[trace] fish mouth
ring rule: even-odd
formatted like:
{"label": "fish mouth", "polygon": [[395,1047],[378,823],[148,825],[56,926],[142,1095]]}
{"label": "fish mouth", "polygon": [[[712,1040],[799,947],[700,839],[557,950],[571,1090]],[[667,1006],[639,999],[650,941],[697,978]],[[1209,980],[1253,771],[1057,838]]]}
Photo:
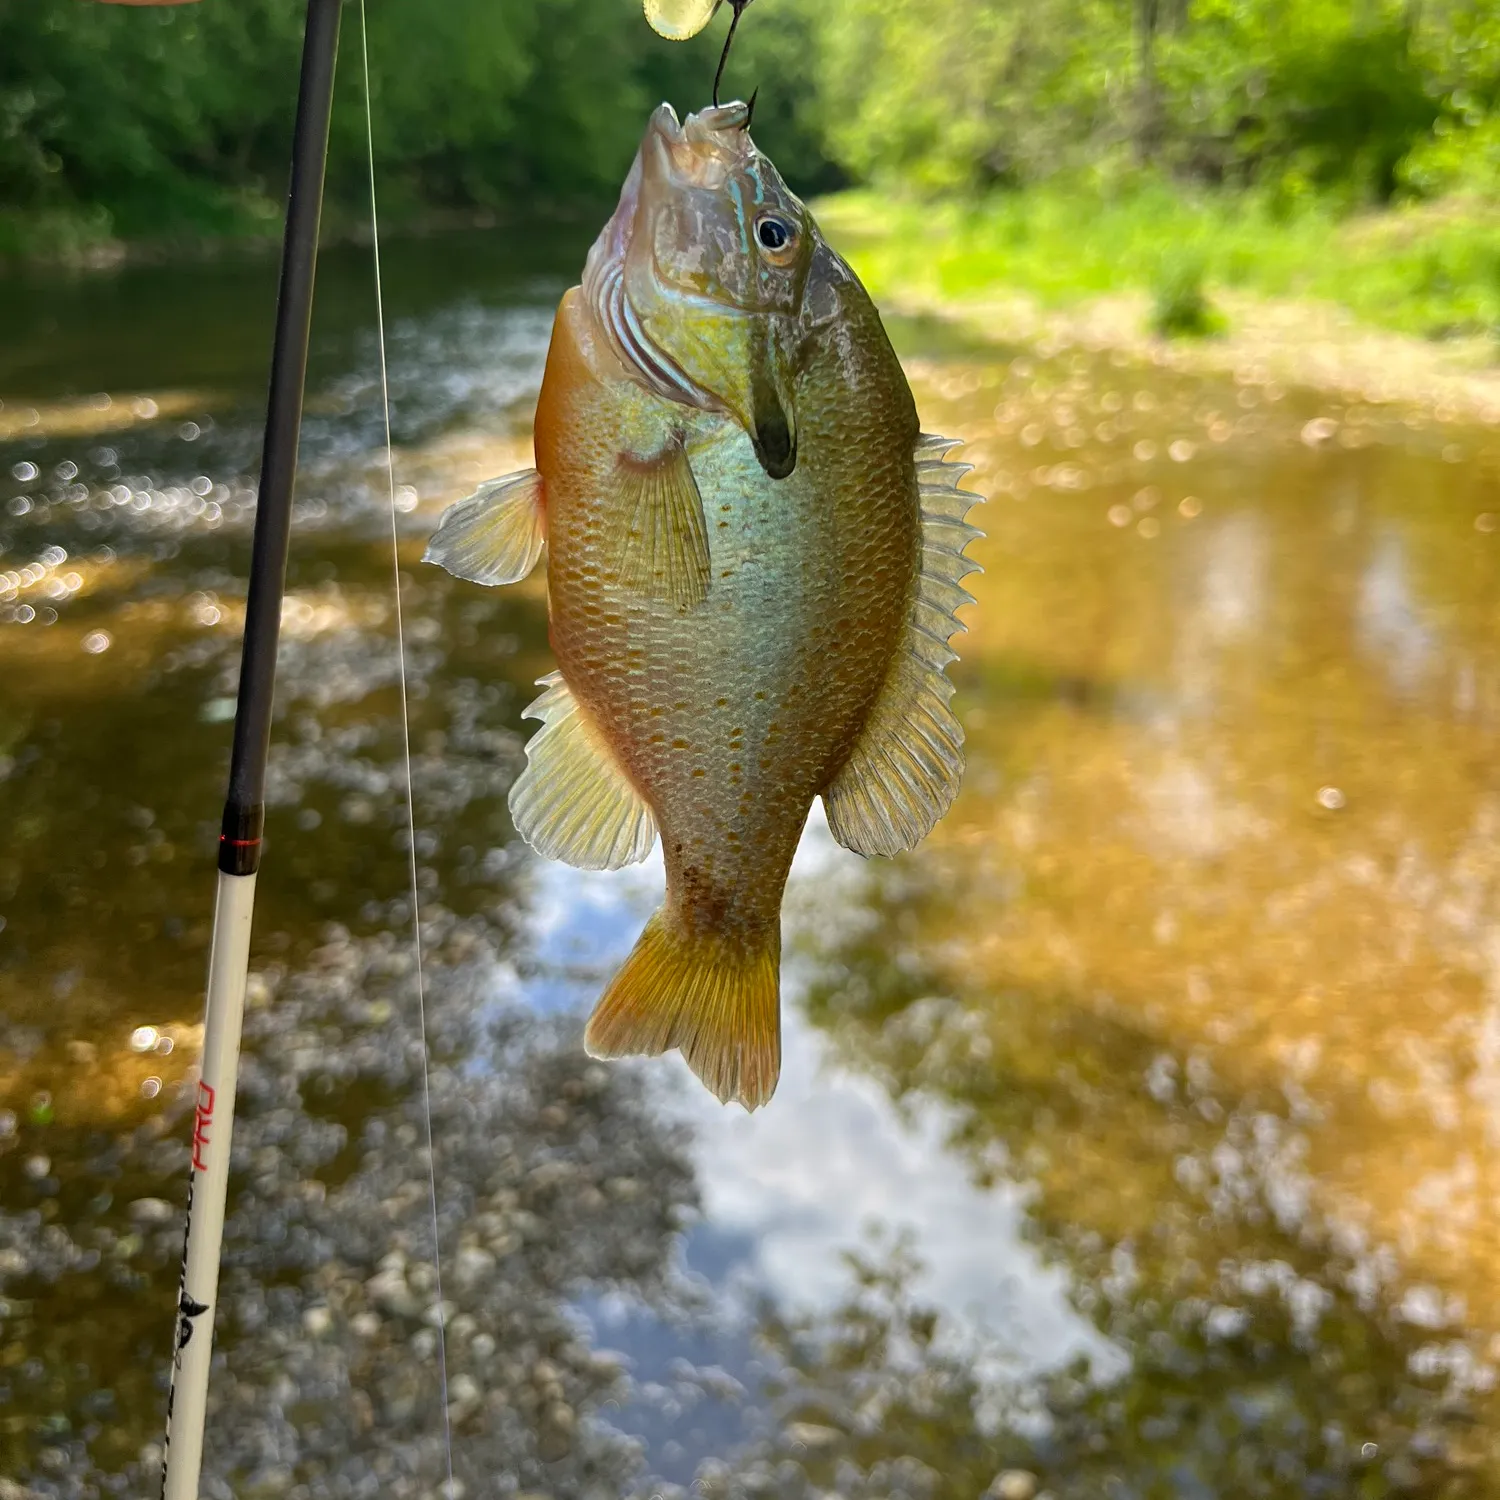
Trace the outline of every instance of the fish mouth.
{"label": "fish mouth", "polygon": [[643,182],[652,185],[648,191],[671,191],[686,188],[720,188],[732,172],[756,153],[748,131],[752,111],[746,103],[736,101],[692,113],[682,123],[670,103],[662,102],[649,119],[644,145],[652,160],[643,175]]}
{"label": "fish mouth", "polygon": [[747,137],[751,116],[751,107],[743,101],[733,101],[689,114],[686,123],[681,122],[671,104],[663,101],[653,113],[648,124],[648,133],[659,135],[667,144],[724,151],[736,157],[747,155],[753,148]]}
{"label": "fish mouth", "polygon": [[650,117],[646,134],[649,141],[658,142],[668,147],[682,143],[684,138],[681,124],[674,108],[669,102],[663,102],[657,106]]}
{"label": "fish mouth", "polygon": [[670,103],[662,102],[651,114],[640,150],[623,185],[616,209],[590,252],[585,271],[586,290],[590,278],[597,283],[608,266],[624,264],[635,236],[642,227],[642,210],[648,217],[653,203],[688,188],[719,188],[735,166],[755,151],[747,132],[750,112],[746,104],[735,102],[691,114],[683,125]]}

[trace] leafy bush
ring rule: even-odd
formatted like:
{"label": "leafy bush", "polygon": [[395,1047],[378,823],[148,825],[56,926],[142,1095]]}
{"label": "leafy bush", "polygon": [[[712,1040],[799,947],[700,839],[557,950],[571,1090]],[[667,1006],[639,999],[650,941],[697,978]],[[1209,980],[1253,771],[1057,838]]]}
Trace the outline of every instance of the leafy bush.
{"label": "leafy bush", "polygon": [[902,183],[932,192],[962,192],[1038,181],[1087,169],[1127,177],[1144,159],[1195,181],[1271,187],[1290,204],[1307,192],[1357,202],[1388,199],[1402,184],[1401,162],[1432,135],[1454,89],[1468,88],[1500,103],[1500,24],[1478,40],[1466,15],[1492,6],[1416,8],[1404,0],[1047,0],[1005,5],[983,0],[783,0],[782,18],[793,8],[808,19],[820,51],[818,85],[825,140],[832,155],[857,179]]}
{"label": "leafy bush", "polygon": [[[84,4],[77,0],[29,0],[0,7],[0,210],[20,211],[35,223],[86,222],[70,210],[102,208],[119,232],[214,231],[275,220],[284,189],[306,0],[247,0],[157,9]],[[369,7],[376,152],[389,198],[407,206],[525,204],[530,212],[570,200],[608,198],[618,189],[651,108],[665,96],[684,109],[705,104],[724,25],[686,45],[664,45],[623,0],[378,0]],[[365,190],[365,141],[357,11],[349,6],[344,23],[329,168],[330,201],[360,206]],[[760,45],[791,83],[768,89],[757,137],[773,151],[784,136],[827,186],[826,164],[801,120],[809,96],[807,51],[777,53],[769,37]]]}
{"label": "leafy bush", "polygon": [[1401,184],[1414,196],[1430,198],[1449,193],[1492,195],[1500,188],[1500,115],[1484,117],[1476,111],[1465,111],[1460,116],[1446,115],[1436,122],[1432,133],[1418,141],[1399,164],[1398,173]]}
{"label": "leafy bush", "polygon": [[[1371,201],[1500,187],[1500,5],[1487,0],[958,0],[779,0],[751,11],[729,66],[730,95],[761,89],[756,136],[803,192],[855,181],[957,198],[1048,182],[1087,182],[1102,195],[1129,194],[1145,168],[1159,180],[1251,188],[1276,223],[1289,224],[1314,203],[1347,212]],[[0,214],[9,226],[49,223],[89,239],[103,223],[127,234],[274,222],[282,193],[305,0],[239,0],[151,10],[58,0],[0,4]],[[391,206],[523,206],[529,213],[614,194],[650,106],[665,96],[685,108],[704,103],[729,11],[690,44],[660,42],[630,0],[376,0],[370,8],[377,156]],[[363,123],[352,7],[335,110],[330,199],[357,207],[363,195]]]}
{"label": "leafy bush", "polygon": [[1163,338],[1203,338],[1222,332],[1226,325],[1223,315],[1212,306],[1205,288],[1206,264],[1202,254],[1189,249],[1164,255],[1153,289],[1152,331]]}

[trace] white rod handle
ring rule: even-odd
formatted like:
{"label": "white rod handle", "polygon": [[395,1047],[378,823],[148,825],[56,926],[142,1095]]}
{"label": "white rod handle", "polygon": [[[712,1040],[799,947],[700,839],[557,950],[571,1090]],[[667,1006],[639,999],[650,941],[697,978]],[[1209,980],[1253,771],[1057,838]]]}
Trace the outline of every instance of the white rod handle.
{"label": "white rod handle", "polygon": [[214,1327],[256,877],[218,873],[201,1071],[196,1091],[186,1241],[177,1320],[163,1465],[163,1500],[198,1500]]}

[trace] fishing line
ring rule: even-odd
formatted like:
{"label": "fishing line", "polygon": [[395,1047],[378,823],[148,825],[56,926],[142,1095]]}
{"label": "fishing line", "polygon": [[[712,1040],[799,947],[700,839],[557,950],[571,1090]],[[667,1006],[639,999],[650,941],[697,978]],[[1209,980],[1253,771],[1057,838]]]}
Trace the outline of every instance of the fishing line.
{"label": "fishing line", "polygon": [[360,0],[361,38],[379,360],[392,549],[393,578],[399,674],[413,936],[420,1029],[423,1099],[429,1172],[429,1195],[435,1286],[435,1318],[447,1475],[446,1495],[453,1497],[455,1492],[439,1231],[439,1216],[431,1096],[428,1032],[421,932],[409,708],[390,403],[379,242],[366,4]]}

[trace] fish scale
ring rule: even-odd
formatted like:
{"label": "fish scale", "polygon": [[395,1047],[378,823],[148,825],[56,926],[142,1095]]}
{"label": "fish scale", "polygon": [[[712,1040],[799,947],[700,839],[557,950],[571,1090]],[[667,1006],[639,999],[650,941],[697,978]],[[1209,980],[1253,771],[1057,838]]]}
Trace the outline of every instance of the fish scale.
{"label": "fish scale", "polygon": [[[884,461],[873,442],[846,444],[843,432],[869,428],[909,455],[917,432],[916,416],[896,361],[885,345],[885,420],[846,400],[849,385],[815,359],[804,376],[809,392],[798,471],[774,482],[759,468],[745,433],[725,417],[701,418],[688,449],[709,524],[710,582],[707,601],[689,612],[621,585],[607,549],[617,452],[631,450],[661,415],[616,395],[623,373],[597,344],[582,356],[572,335],[575,319],[565,308],[537,410],[537,465],[547,480],[551,638],[562,672],[652,808],[663,839],[669,894],[687,926],[756,946],[779,917],[781,890],[811,802],[844,761],[899,642],[918,547],[916,482],[910,467]],[[586,446],[572,440],[580,429],[595,435]]]}

